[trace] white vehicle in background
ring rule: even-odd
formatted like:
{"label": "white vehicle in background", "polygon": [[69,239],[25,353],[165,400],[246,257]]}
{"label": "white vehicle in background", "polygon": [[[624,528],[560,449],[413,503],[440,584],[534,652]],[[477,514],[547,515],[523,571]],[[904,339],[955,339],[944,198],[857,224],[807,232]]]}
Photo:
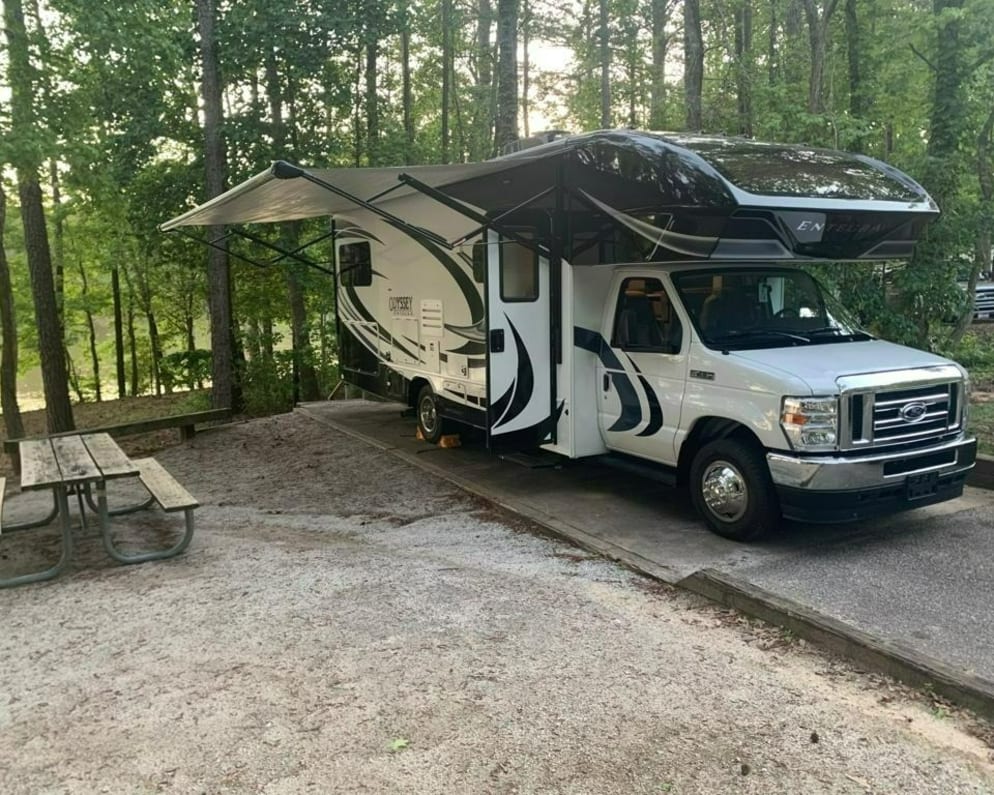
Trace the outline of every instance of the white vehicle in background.
{"label": "white vehicle in background", "polygon": [[990,320],[994,319],[994,282],[977,283],[974,298],[973,318],[975,321],[982,320]]}
{"label": "white vehicle in background", "polygon": [[595,457],[686,486],[709,528],[724,536],[746,541],[773,529],[783,517],[807,521],[845,521],[934,503],[960,495],[977,446],[967,434],[968,382],[963,368],[941,357],[872,338],[800,266],[809,261],[894,260],[909,257],[915,240],[938,209],[920,185],[890,166],[860,155],[728,138],[615,131],[561,137],[485,163],[399,168],[313,170],[283,163],[163,225],[166,230],[192,225],[234,225],[327,216],[334,245],[341,370],[345,379],[367,391],[414,406],[422,436],[434,442],[453,421],[482,429],[492,449],[537,448],[569,458]]}

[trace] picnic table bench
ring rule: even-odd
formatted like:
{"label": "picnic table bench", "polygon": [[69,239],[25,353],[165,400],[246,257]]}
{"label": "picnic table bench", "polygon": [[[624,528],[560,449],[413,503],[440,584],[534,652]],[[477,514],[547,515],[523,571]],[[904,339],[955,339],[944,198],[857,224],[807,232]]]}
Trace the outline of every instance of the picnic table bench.
{"label": "picnic table bench", "polygon": [[[73,544],[69,497],[75,495],[79,505],[81,522],[86,527],[84,502],[98,517],[104,548],[111,557],[122,563],[137,563],[171,557],[182,553],[191,542],[194,530],[193,511],[199,504],[154,458],[130,460],[108,433],[83,433],[20,441],[19,448],[21,464],[21,487],[24,491],[51,489],[53,496],[53,508],[46,518],[7,525],[0,524],[0,534],[29,529],[48,524],[57,517],[60,522],[62,547],[59,562],[41,571],[0,580],[0,588],[51,579],[65,570],[72,556]],[[186,528],[181,538],[170,548],[132,553],[121,552],[113,540],[110,518],[150,507],[155,502],[166,512],[184,511]],[[107,498],[107,483],[136,477],[149,495],[143,503],[110,509]],[[0,479],[0,499],[6,486],[6,479]]]}
{"label": "picnic table bench", "polygon": [[[178,428],[183,441],[195,436],[197,426],[213,422],[223,422],[231,419],[233,412],[229,407],[146,419],[80,431],[57,433],[43,438],[54,438],[62,436],[73,436],[81,433],[94,434],[104,433],[116,438],[174,428]],[[19,450],[20,443],[27,439],[12,439],[3,441],[3,450],[10,458],[15,472],[20,471]]]}

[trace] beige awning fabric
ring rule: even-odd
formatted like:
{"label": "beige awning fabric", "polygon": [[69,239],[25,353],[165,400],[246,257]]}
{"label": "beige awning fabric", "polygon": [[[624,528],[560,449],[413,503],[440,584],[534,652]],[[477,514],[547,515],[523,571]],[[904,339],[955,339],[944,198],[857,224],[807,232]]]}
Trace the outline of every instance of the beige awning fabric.
{"label": "beige awning fabric", "polygon": [[[220,195],[160,225],[159,229],[165,232],[184,226],[214,226],[287,221],[332,215],[356,209],[356,203],[306,179],[303,172],[365,201],[399,185],[398,177],[405,173],[435,189],[522,166],[523,158],[512,160],[495,160],[479,163],[377,168],[302,169],[300,175],[281,178],[277,174],[299,170],[277,161],[268,169]],[[402,185],[374,203],[379,207],[416,191],[413,187]]]}

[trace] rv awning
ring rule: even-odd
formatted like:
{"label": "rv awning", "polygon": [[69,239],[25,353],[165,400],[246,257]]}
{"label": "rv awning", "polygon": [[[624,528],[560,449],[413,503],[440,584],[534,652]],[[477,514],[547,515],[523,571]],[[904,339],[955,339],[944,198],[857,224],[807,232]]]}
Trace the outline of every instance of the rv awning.
{"label": "rv awning", "polygon": [[[430,187],[439,188],[520,167],[521,159],[463,164],[372,168],[300,169],[277,160],[268,169],[218,196],[160,225],[160,231],[169,231],[184,226],[212,226],[289,221],[345,213],[357,209],[356,202],[330,190],[321,183],[332,186],[363,201],[380,204],[417,191],[399,181],[400,174],[407,174]],[[547,152],[540,157],[551,157]]]}

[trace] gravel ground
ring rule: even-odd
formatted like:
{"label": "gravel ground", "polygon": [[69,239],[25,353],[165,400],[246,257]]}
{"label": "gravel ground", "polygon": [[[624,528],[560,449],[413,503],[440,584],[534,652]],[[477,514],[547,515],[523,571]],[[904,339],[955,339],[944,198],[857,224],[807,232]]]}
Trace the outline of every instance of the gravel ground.
{"label": "gravel ground", "polygon": [[[879,678],[858,672],[791,639],[553,540],[389,456],[300,416],[284,415],[213,431],[157,457],[201,499],[197,536],[185,557],[127,568],[107,562],[93,537],[84,537],[75,569],[53,583],[0,592],[5,631],[0,638],[0,793],[570,792],[591,793],[994,793],[990,727]],[[0,567],[24,565],[45,536],[28,532],[0,538]],[[9,520],[40,505],[30,495],[12,496]],[[161,535],[163,518],[128,519],[129,534],[145,528]]]}

